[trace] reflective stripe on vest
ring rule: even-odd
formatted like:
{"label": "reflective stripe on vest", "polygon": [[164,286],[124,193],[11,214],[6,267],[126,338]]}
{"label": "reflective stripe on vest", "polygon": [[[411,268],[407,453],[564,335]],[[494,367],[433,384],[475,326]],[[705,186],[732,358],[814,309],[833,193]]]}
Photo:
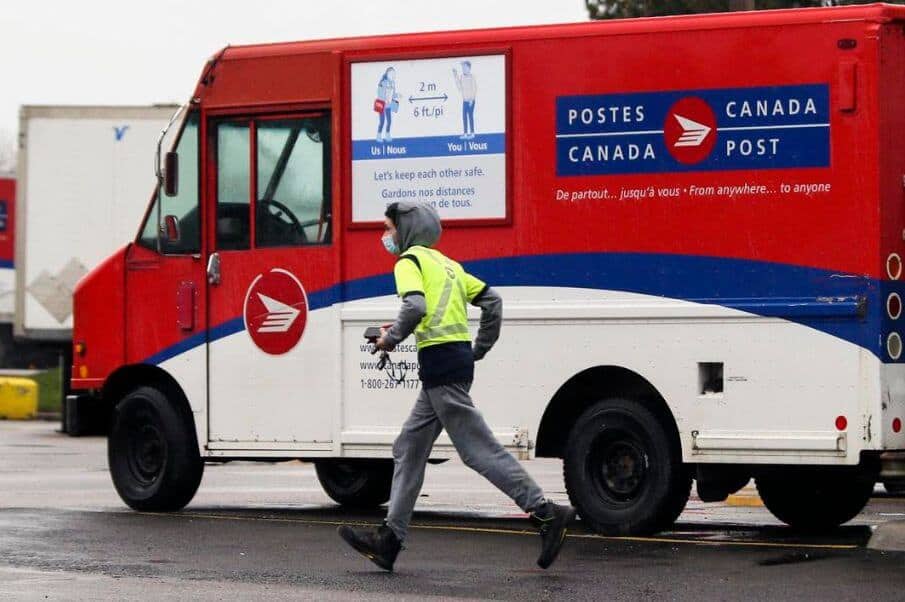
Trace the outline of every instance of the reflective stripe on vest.
{"label": "reflective stripe on vest", "polygon": [[[421,247],[409,249],[409,252],[419,258],[427,258],[444,274],[443,285],[437,304],[429,318],[418,325],[415,331],[416,342],[420,347],[427,343],[434,343],[464,341],[471,341],[465,311],[465,306],[467,295],[462,277],[464,273],[454,263],[437,251]],[[454,300],[460,302],[462,306],[461,310],[463,321],[459,322],[448,323],[450,302]],[[428,268],[422,260],[421,265],[423,276]],[[457,299],[453,298],[454,286],[455,281],[455,289],[461,296]],[[459,316],[451,318],[457,320]]]}
{"label": "reflective stripe on vest", "polygon": [[444,285],[439,302],[434,312],[433,318],[428,326],[430,328],[434,328],[440,325],[446,313],[452,291],[452,283],[454,279],[458,286],[459,291],[464,298],[466,295],[461,279],[456,277],[454,268],[452,263],[444,255],[442,263],[432,252],[426,254],[451,277],[445,280]]}

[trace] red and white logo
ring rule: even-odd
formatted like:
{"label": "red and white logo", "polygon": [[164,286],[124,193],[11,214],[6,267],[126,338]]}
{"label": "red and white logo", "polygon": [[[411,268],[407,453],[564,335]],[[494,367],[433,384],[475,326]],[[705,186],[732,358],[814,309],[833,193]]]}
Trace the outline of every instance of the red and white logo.
{"label": "red and white logo", "polygon": [[263,351],[272,355],[284,354],[294,348],[301,338],[307,321],[308,305],[305,291],[299,280],[288,271],[275,268],[268,272],[258,275],[253,281],[246,294],[243,313],[246,330],[254,343]]}
{"label": "red and white logo", "polygon": [[696,97],[685,97],[674,103],[667,113],[664,125],[664,135],[666,146],[671,155],[679,162],[685,164],[693,164],[701,162],[709,156],[716,142],[717,135],[716,118],[710,106],[703,99]]}

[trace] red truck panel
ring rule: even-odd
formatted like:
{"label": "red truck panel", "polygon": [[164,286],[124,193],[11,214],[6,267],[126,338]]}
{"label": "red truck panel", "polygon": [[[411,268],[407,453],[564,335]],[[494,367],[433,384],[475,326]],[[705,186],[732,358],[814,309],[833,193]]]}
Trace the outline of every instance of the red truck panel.
{"label": "red truck panel", "polygon": [[[351,225],[350,64],[359,61],[489,53],[506,54],[508,71],[507,184],[510,211],[505,224],[452,226],[446,229],[439,247],[492,284],[570,286],[619,289],[720,304],[768,315],[781,305],[781,315],[833,333],[879,354],[880,296],[888,252],[902,248],[901,86],[905,9],[871,6],[458,32],[228,48],[206,72],[194,93],[203,118],[229,113],[282,112],[306,108],[329,109],[333,118],[333,249],[310,263],[291,249],[282,250],[281,261],[305,274],[310,310],[343,301],[392,292],[392,258],[380,250],[379,229]],[[793,99],[802,106],[815,99],[828,123],[794,122],[796,127],[819,127],[829,134],[824,142],[804,144],[783,163],[746,170],[744,157],[729,157],[704,168],[676,166],[593,174],[570,172],[562,167],[561,107],[593,97],[656,105],[666,98],[697,98],[711,107],[723,141],[751,130],[751,148],[769,144],[769,128],[785,128]],[[175,317],[159,320],[159,308],[135,304],[126,318],[142,325],[141,336],[129,336],[128,360],[157,363],[182,351],[186,343]],[[755,98],[769,98],[766,118],[779,125],[733,128],[728,98]],[[844,311],[860,312],[866,299],[866,319],[825,323],[797,300],[843,299]],[[208,338],[243,329],[241,309],[225,302],[207,317]],[[210,251],[211,225],[207,224],[203,255]],[[89,318],[77,313],[77,331],[93,328],[80,322]],[[168,274],[166,287],[189,276]],[[101,375],[117,367],[113,363],[96,369]],[[193,339],[203,345],[204,332]]]}
{"label": "red truck panel", "polygon": [[0,267],[14,268],[15,230],[15,214],[16,180],[11,178],[0,178]]}

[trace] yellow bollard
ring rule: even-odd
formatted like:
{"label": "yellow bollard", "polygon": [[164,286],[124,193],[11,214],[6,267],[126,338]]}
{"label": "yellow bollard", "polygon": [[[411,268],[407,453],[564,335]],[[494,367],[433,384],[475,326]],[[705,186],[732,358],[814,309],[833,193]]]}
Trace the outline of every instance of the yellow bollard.
{"label": "yellow bollard", "polygon": [[30,379],[14,377],[0,377],[0,419],[29,419],[35,417],[38,407],[38,384]]}

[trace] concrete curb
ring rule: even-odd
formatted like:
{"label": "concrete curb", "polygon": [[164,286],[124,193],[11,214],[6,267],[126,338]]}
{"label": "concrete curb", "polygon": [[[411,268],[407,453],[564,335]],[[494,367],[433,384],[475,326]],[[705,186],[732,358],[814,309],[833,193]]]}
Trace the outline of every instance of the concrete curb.
{"label": "concrete curb", "polygon": [[897,520],[883,523],[876,527],[867,545],[870,549],[886,551],[905,551],[905,520]]}

